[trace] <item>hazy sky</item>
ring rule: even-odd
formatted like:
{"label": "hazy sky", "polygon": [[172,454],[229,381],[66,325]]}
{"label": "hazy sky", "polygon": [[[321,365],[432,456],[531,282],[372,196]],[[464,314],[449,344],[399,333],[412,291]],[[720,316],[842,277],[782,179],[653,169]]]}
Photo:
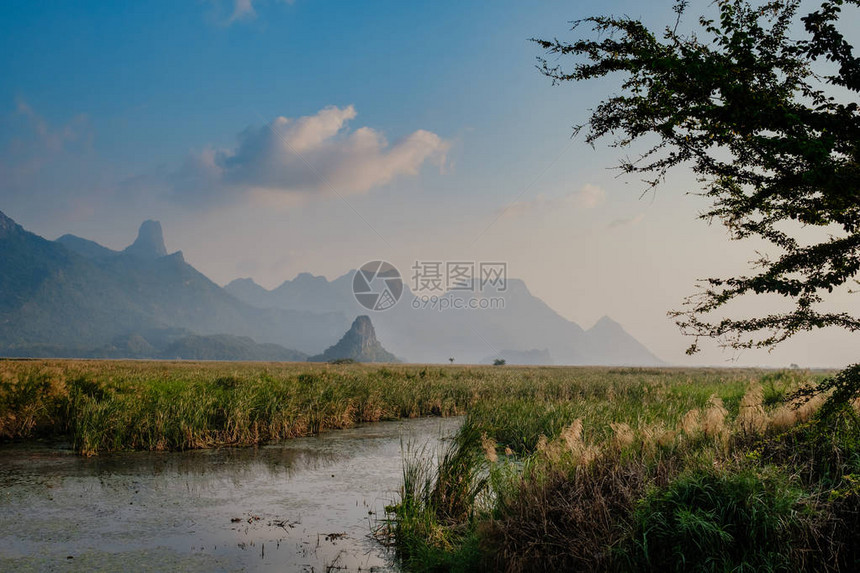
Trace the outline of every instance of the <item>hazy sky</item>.
{"label": "hazy sky", "polygon": [[[3,2],[0,16],[0,209],[29,229],[51,239],[70,232],[118,249],[130,244],[142,219],[162,221],[169,251],[182,249],[188,261],[221,285],[247,275],[269,288],[304,271],[333,278],[372,259],[389,259],[405,273],[415,260],[500,260],[556,311],[585,327],[608,314],[664,360],[676,364],[844,365],[857,359],[858,337],[823,331],[785,344],[773,352],[723,353],[710,344],[694,359],[683,355],[688,342],[665,315],[694,290],[694,279],[744,271],[756,245],[729,242],[719,224],[709,227],[695,217],[705,204],[685,192],[695,190],[688,173],[678,173],[651,195],[637,179],[617,177],[618,149],[592,149],[571,135],[571,127],[616,86],[612,81],[554,87],[534,69],[539,50],[528,37],[570,37],[568,21],[599,13],[628,14],[658,26],[671,21],[671,2],[375,2],[307,0],[170,1],[158,2]],[[859,300],[846,294],[838,300],[856,314]]]}

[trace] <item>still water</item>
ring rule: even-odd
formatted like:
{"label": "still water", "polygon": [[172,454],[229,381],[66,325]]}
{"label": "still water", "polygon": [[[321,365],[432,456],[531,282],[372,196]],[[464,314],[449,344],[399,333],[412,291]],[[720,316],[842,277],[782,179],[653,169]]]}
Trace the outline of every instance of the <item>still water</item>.
{"label": "still water", "polygon": [[228,448],[172,453],[131,453],[84,458],[67,451],[30,445],[0,447],[0,571],[397,571],[392,554],[369,535],[384,516],[384,507],[396,499],[401,477],[403,451],[408,444],[429,445],[428,453],[462,423],[460,418],[426,418],[374,424],[256,448]]}

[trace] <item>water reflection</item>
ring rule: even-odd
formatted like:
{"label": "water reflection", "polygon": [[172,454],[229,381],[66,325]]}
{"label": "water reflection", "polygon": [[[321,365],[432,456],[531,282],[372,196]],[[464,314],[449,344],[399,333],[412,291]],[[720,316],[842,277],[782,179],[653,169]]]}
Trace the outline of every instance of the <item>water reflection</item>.
{"label": "water reflection", "polygon": [[367,536],[384,506],[393,500],[401,477],[401,443],[434,443],[455,430],[462,420],[453,418],[381,423],[257,448],[228,448],[177,453],[138,453],[82,458],[66,451],[41,447],[6,446],[0,450],[0,570],[138,570],[359,571],[393,571],[392,557]]}

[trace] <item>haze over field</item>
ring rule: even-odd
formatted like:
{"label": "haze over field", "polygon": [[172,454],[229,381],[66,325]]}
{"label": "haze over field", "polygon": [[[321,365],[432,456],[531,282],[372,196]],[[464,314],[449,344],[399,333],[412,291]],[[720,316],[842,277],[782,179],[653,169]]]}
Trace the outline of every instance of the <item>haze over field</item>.
{"label": "haze over field", "polygon": [[[483,361],[507,350],[516,360],[564,363],[645,363],[652,358],[679,365],[716,364],[842,366],[853,360],[857,346],[847,333],[825,331],[796,337],[773,352],[722,353],[712,342],[696,357],[683,355],[687,344],[665,312],[678,308],[698,278],[741,274],[755,254],[754,245],[728,242],[723,229],[695,220],[704,203],[685,192],[697,190],[692,176],[676,175],[644,198],[641,181],[616,177],[617,150],[594,150],[571,136],[572,128],[613,87],[610,82],[553,88],[533,67],[540,50],[527,38],[565,36],[569,21],[599,13],[625,13],[659,25],[671,20],[671,1],[657,5],[628,1],[525,4],[513,1],[441,3],[213,0],[207,2],[126,4],[83,2],[46,6],[14,1],[0,11],[0,210],[24,228],[79,256],[68,267],[84,269],[111,251],[148,254],[153,243],[161,249],[140,268],[119,269],[103,261],[96,265],[105,276],[142,279],[155,267],[200,286],[185,303],[204,293],[225,314],[213,315],[188,307],[185,325],[153,299],[136,309],[135,328],[187,328],[183,335],[228,335],[281,346],[262,350],[237,340],[218,339],[254,356],[316,355],[337,342],[361,311],[347,296],[335,304],[327,293],[347,285],[352,270],[373,259],[391,261],[407,279],[415,261],[504,261],[512,281],[504,322],[491,340],[477,340],[472,331],[492,331],[497,311],[425,315],[420,329],[404,305],[370,315],[385,350],[405,359]],[[111,333],[88,329],[87,351],[117,342],[140,346],[146,332],[126,326]],[[135,230],[146,218],[162,222],[168,244],[150,241],[154,227],[145,228],[134,247]],[[28,310],[30,317],[59,316],[49,297]],[[856,298],[839,295],[833,306],[856,310]],[[316,326],[281,332],[279,319]],[[595,345],[629,353],[626,358],[599,354]],[[1,292],[0,311],[9,311],[13,290]],[[314,295],[328,299],[329,307],[314,306]],[[298,307],[287,296],[302,291]]]}

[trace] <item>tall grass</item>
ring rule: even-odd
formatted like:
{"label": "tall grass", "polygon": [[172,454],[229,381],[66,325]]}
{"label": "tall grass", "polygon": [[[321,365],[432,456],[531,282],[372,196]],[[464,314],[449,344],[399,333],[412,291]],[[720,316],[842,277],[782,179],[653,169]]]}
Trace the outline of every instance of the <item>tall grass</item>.
{"label": "tall grass", "polygon": [[426,446],[416,449],[407,448],[404,460],[400,503],[390,508],[389,529],[402,562],[410,569],[426,571],[441,570],[467,571],[473,568],[475,558],[479,555],[470,525],[489,481],[487,454],[482,434],[473,426],[467,423],[460,428],[456,435],[443,445],[436,458],[428,454]]}
{"label": "tall grass", "polygon": [[0,361],[0,439],[54,438],[70,441],[78,451],[87,455],[120,450],[177,450],[224,445],[249,445],[313,434],[329,429],[348,427],[357,423],[429,415],[448,416],[462,414],[481,395],[468,378],[439,369],[418,368],[280,364],[184,363],[72,361]]}
{"label": "tall grass", "polygon": [[[552,436],[593,404],[603,404],[605,418],[623,414],[609,397],[615,396],[623,403],[638,401],[653,405],[653,410],[642,409],[640,414],[661,419],[679,415],[679,404],[702,403],[714,390],[738,399],[752,371],[610,369],[596,368],[425,366],[405,365],[146,362],[126,361],[0,361],[0,439],[58,438],[69,441],[83,454],[133,449],[152,450],[184,449],[224,445],[247,445],[311,434],[364,422],[430,415],[443,416],[459,415],[479,407],[482,428],[503,446],[519,453],[534,450],[540,435]],[[688,389],[693,378],[707,391]]]}
{"label": "tall grass", "polygon": [[[623,571],[780,571],[797,570],[854,571],[860,569],[860,418],[855,409],[841,409],[836,417],[817,413],[827,396],[805,401],[794,398],[796,388],[819,382],[822,376],[793,372],[699,372],[601,371],[599,377],[548,381],[518,395],[516,390],[471,407],[463,431],[482,438],[477,447],[486,450],[479,467],[487,467],[482,492],[472,492],[473,510],[454,524],[434,517],[433,512],[403,512],[405,505],[393,509],[403,555],[433,556],[434,570],[446,570],[446,562],[492,571]],[[407,518],[419,514],[436,532],[427,536]],[[426,571],[425,565],[407,559],[408,568]]]}

